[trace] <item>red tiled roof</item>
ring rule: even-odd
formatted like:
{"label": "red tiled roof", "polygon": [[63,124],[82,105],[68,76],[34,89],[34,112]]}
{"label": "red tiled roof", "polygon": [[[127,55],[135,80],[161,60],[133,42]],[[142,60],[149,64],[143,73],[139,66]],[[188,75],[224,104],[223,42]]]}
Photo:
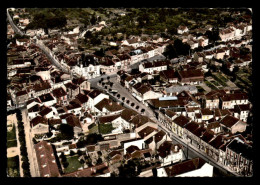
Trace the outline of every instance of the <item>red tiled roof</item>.
{"label": "red tiled roof", "polygon": [[38,164],[41,178],[42,177],[45,177],[45,175],[49,175],[49,177],[56,177],[60,176],[60,175],[56,161],[51,144],[46,142],[47,141],[42,141],[34,145],[35,150]]}

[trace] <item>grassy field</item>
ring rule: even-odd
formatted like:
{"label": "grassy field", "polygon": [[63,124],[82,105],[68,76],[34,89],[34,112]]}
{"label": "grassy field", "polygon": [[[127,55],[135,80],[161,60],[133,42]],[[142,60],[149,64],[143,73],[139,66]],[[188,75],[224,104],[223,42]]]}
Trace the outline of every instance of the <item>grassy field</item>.
{"label": "grassy field", "polygon": [[67,158],[67,162],[69,163],[68,167],[64,169],[64,173],[69,173],[79,170],[77,169],[84,166],[78,161],[78,157],[77,155],[75,156],[71,156],[73,157],[69,156]]}
{"label": "grassy field", "polygon": [[111,133],[114,128],[113,129],[112,123],[108,123],[110,124],[100,124],[100,133],[103,134],[107,134]]}
{"label": "grassy field", "polygon": [[16,130],[15,125],[14,125],[12,130],[7,132],[7,141],[9,140],[13,140],[16,139]]}
{"label": "grassy field", "polygon": [[7,148],[14,147],[18,146],[17,145],[16,132],[16,130],[15,125],[14,125],[11,131],[7,131]]}
{"label": "grassy field", "polygon": [[7,158],[7,170],[8,176],[13,177],[20,177],[19,170],[19,156],[14,156],[16,157]]}

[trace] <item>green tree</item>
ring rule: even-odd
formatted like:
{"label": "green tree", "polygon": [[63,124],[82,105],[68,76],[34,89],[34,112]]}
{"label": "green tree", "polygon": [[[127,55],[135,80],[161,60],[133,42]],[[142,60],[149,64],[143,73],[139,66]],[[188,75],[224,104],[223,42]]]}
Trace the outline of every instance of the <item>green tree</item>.
{"label": "green tree", "polygon": [[95,25],[97,21],[96,14],[95,13],[91,16],[90,23],[93,25]]}
{"label": "green tree", "polygon": [[61,131],[60,135],[61,139],[68,140],[73,139],[74,137],[74,132],[73,127],[67,124],[61,124],[59,130],[60,128],[60,133]]}

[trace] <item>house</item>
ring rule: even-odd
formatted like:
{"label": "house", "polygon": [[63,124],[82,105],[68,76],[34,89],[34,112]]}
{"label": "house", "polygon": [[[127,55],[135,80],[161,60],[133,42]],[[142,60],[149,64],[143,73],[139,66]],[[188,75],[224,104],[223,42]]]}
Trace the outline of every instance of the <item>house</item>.
{"label": "house", "polygon": [[168,70],[160,71],[159,76],[160,74],[160,80],[165,82],[172,83],[177,83],[178,81],[178,77],[175,72],[175,71],[170,69]]}
{"label": "house", "polygon": [[90,90],[90,82],[89,82],[85,79],[82,77],[81,78],[77,78],[76,80],[75,77],[72,81],[72,83],[79,86],[79,90],[82,94],[83,90]]}
{"label": "house", "polygon": [[80,118],[80,123],[81,121],[82,125],[83,132],[85,132],[89,131],[89,126],[93,123],[94,123],[95,120],[92,115],[86,112],[82,114]]}
{"label": "house", "polygon": [[186,124],[190,121],[190,118],[188,118],[182,115],[179,116],[173,120],[172,125],[172,131],[177,135],[182,138],[183,138],[184,128]]}
{"label": "house", "polygon": [[89,100],[87,104],[89,108],[93,111],[95,110],[95,105],[101,101],[101,100],[105,99],[109,99],[109,96],[105,94],[101,93],[103,92],[99,90],[93,90],[88,94]]}
{"label": "house", "polygon": [[235,117],[245,122],[247,122],[247,120],[250,110],[250,104],[247,104],[243,105],[235,105],[234,108],[234,117]]}
{"label": "house", "polygon": [[180,25],[177,29],[177,33],[180,34],[182,34],[189,31],[188,27],[186,26]]}
{"label": "house", "polygon": [[226,157],[225,153],[226,149],[224,149],[224,146],[228,144],[227,141],[223,135],[219,134],[208,143],[209,150],[208,151],[208,156],[212,157],[214,160],[224,165],[226,164]]}
{"label": "house", "polygon": [[124,125],[123,126],[122,121],[121,114],[112,114],[114,115],[102,116],[101,116],[98,118],[99,124],[105,124],[112,123],[113,128],[117,128],[113,130],[112,129],[112,133],[117,133],[115,134],[121,133],[125,130]]}
{"label": "house", "polygon": [[123,40],[121,45],[125,45],[134,47],[135,48],[142,46],[143,44],[141,41],[140,43],[138,38],[133,38],[131,39]]}
{"label": "house", "polygon": [[184,106],[188,103],[183,98],[179,98],[175,96],[171,97],[162,97],[158,99],[152,99],[148,100],[149,105],[155,109],[159,109],[159,110],[163,108],[168,109],[173,109],[176,113],[185,111],[185,110]]}
{"label": "house", "polygon": [[48,119],[51,118],[58,118],[58,113],[55,107],[45,107],[40,111],[39,110],[38,114],[43,117]]}
{"label": "house", "polygon": [[124,155],[128,153],[130,153],[130,154],[134,152],[136,150],[140,150],[145,148],[145,146],[144,139],[132,139],[130,140],[123,141],[120,143],[122,143],[124,150]]}
{"label": "house", "polygon": [[149,138],[153,136],[157,133],[157,129],[153,127],[148,126],[144,128],[143,129],[138,131],[137,133],[138,137],[143,138],[145,141],[148,137]]}
{"label": "house", "polygon": [[80,116],[82,112],[82,110],[81,112],[82,108],[80,104],[78,103],[76,102],[78,101],[70,101],[69,104],[64,107],[64,110],[68,113],[72,113],[76,115],[76,116]]}
{"label": "house", "polygon": [[39,116],[37,116],[30,121],[31,131],[33,135],[44,134],[48,133],[49,131],[49,127],[48,122],[46,118]]}
{"label": "house", "polygon": [[193,145],[197,147],[198,147],[199,143],[199,140],[198,137],[194,134],[199,131],[198,130],[202,131],[204,130],[200,128],[203,128],[203,124],[200,124],[194,121],[191,121],[185,125],[184,132],[184,137],[183,137],[188,143]]}
{"label": "house", "polygon": [[125,129],[132,129],[134,127],[133,123],[130,123],[134,120],[132,119],[135,118],[138,114],[137,112],[131,109],[126,108],[121,112],[122,124]]}
{"label": "house", "polygon": [[201,52],[195,52],[194,55],[194,60],[198,62],[203,62],[205,57],[205,54]]}
{"label": "house", "polygon": [[120,151],[116,150],[112,150],[114,151],[111,151],[108,155],[110,163],[113,164],[122,160],[123,160],[123,156]]}
{"label": "house", "polygon": [[76,97],[74,96],[77,96],[80,92],[79,86],[74,84],[70,82],[71,83],[66,83],[65,85],[68,98],[68,99],[72,99]]}
{"label": "house", "polygon": [[49,107],[57,103],[57,101],[55,97],[50,93],[46,93],[48,94],[44,94],[40,96],[39,97],[40,100],[42,105]]}
{"label": "house", "polygon": [[40,142],[34,145],[34,150],[35,150],[38,167],[40,173],[40,177],[58,177],[62,176],[60,175],[56,159],[53,149],[51,144],[45,141],[40,141]]}
{"label": "house", "polygon": [[15,96],[16,100],[16,104],[19,105],[20,104],[24,104],[29,99],[28,92],[25,90],[21,90],[23,91],[18,91]]}
{"label": "house", "polygon": [[30,40],[25,38],[23,39],[16,39],[16,45],[21,46],[28,46],[30,41]]}
{"label": "house", "polygon": [[213,166],[203,160],[204,159],[199,158],[195,158],[185,161],[162,168],[158,168],[157,171],[157,176],[160,177],[213,177]]}
{"label": "house", "polygon": [[214,52],[212,51],[205,51],[204,54],[206,59],[212,59],[214,56]]}
{"label": "house", "polygon": [[207,108],[203,109],[201,109],[202,122],[203,121],[207,121],[212,118],[214,117],[214,112]]}
{"label": "house", "polygon": [[57,104],[62,105],[67,104],[67,94],[63,87],[59,87],[61,88],[54,89],[52,92],[53,95],[56,99],[57,100]]}
{"label": "house", "polygon": [[33,89],[34,90],[30,93],[32,97],[37,97],[47,93],[50,93],[52,89],[51,90],[51,86],[49,82],[45,81],[43,82],[42,82],[34,84]]}
{"label": "house", "polygon": [[182,161],[183,155],[182,146],[178,144],[172,144],[172,142],[166,141],[160,145],[157,151],[159,156],[159,160],[161,161],[161,166],[165,166],[178,162]]}
{"label": "house", "polygon": [[198,136],[200,140],[199,149],[204,152],[208,155],[209,155],[209,156],[213,154],[210,153],[210,149],[209,142],[215,137],[214,132],[210,131],[212,130],[207,130],[207,129],[199,136],[200,135],[196,135]]}
{"label": "house", "polygon": [[184,91],[188,92],[192,94],[196,94],[198,91],[198,90],[195,85],[184,85],[182,86],[175,85],[171,86],[167,88],[165,88],[166,93],[168,96],[172,96],[177,95],[180,93]]}
{"label": "house", "polygon": [[73,115],[69,115],[71,116],[66,117],[66,123],[71,126],[73,127],[74,135],[77,136],[78,136],[78,134],[83,132],[82,126],[83,128],[83,126],[78,117]]}
{"label": "house", "polygon": [[96,112],[100,115],[109,114],[107,113],[112,114],[116,114],[121,112],[125,109],[120,104],[113,101],[109,99],[107,99],[105,98],[95,105],[95,112]]}
{"label": "house", "polygon": [[149,62],[141,63],[139,66],[139,71],[148,73],[153,74],[156,72],[161,72],[159,71],[167,70],[167,66],[169,65],[169,61],[152,61],[154,62]]}
{"label": "house", "polygon": [[211,110],[215,108],[219,108],[219,99],[220,95],[222,95],[226,94],[225,91],[212,91],[210,92],[205,95],[205,108],[209,108]]}
{"label": "house", "polygon": [[132,88],[132,94],[137,100],[142,101],[143,105],[144,103],[144,101],[147,100],[157,98],[162,96],[162,94],[154,92],[153,90],[152,92],[152,88],[147,85],[145,85],[141,83],[139,83],[135,84]]}
{"label": "house", "polygon": [[249,103],[248,99],[248,95],[245,93],[235,93],[231,94],[225,94],[224,96],[220,97],[220,107],[223,109],[233,109],[235,105],[240,105],[247,104]]}
{"label": "house", "polygon": [[187,84],[193,85],[194,84],[200,84],[202,81],[203,83],[204,77],[203,73],[199,70],[188,70],[186,71],[178,71],[179,79],[179,81],[182,85]]}
{"label": "house", "polygon": [[214,134],[217,134],[221,132],[221,126],[219,122],[217,121],[213,122],[207,124],[207,129],[208,129],[214,132]]}
{"label": "house", "polygon": [[241,133],[245,131],[247,126],[248,125],[244,122],[240,120],[239,119],[229,115],[227,115],[219,121],[221,125],[223,130],[227,132],[229,132],[233,134],[238,133],[236,132],[241,132]]}
{"label": "house", "polygon": [[[170,137],[168,136],[167,135],[163,130],[162,130],[158,132],[153,136],[153,140],[155,144],[155,149],[154,152],[158,151],[157,150],[161,145],[163,143],[166,141],[172,141]],[[149,148],[153,150],[154,148],[151,148],[149,145]]]}
{"label": "house", "polygon": [[187,44],[190,45],[191,49],[194,49],[199,47],[199,41],[193,40],[189,40],[188,39]]}
{"label": "house", "polygon": [[216,49],[214,56],[214,58],[219,59],[223,59],[225,55],[226,54],[224,49],[223,48],[220,48]]}
{"label": "house", "polygon": [[219,31],[219,35],[221,39],[221,40],[225,42],[226,41],[232,40],[234,38],[235,34],[234,30],[231,28],[226,28],[228,29],[224,29]]}
{"label": "house", "polygon": [[253,153],[252,146],[249,145],[240,139],[236,137],[226,146],[226,158],[228,166],[231,170],[233,170],[242,175],[249,176],[251,176],[253,172],[252,166],[253,164]]}

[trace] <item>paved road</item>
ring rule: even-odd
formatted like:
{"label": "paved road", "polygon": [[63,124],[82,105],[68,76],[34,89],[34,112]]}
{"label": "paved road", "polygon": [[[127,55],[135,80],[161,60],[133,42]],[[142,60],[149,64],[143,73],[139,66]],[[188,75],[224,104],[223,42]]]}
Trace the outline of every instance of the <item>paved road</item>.
{"label": "paved road", "polygon": [[31,132],[30,123],[28,117],[28,110],[26,109],[22,109],[21,112],[22,112],[22,116],[24,125],[25,136],[26,144],[28,155],[28,157],[30,165],[30,169],[31,177],[40,177],[39,169],[37,160],[36,155],[34,148],[34,145],[32,141]]}
{"label": "paved road", "polygon": [[[140,113],[142,112],[139,112],[143,109],[145,109],[144,115],[149,117],[150,119],[155,120],[156,120],[155,116],[152,110],[148,107],[143,104],[133,97],[131,93],[125,88],[118,83],[116,79],[116,75],[111,75],[110,77],[110,81],[114,83],[113,87],[111,88],[117,90],[120,95],[120,98],[118,98],[115,96],[113,96],[117,101],[122,102],[122,100],[121,98],[123,97],[127,98],[124,100],[124,105],[126,105],[126,107],[130,108]],[[92,89],[93,87],[101,90],[105,90],[104,89],[102,86],[98,85],[98,81],[102,78],[101,77],[99,77],[94,79],[88,80],[92,83],[91,84]],[[133,103],[135,104],[134,107],[130,107],[131,103]],[[139,108],[137,111],[135,108],[138,104]],[[128,99],[130,102],[128,105],[126,102]],[[107,75],[102,77],[104,78],[105,80],[107,76]]]}
{"label": "paved road", "polygon": [[9,13],[8,8],[7,10],[7,16],[8,20],[14,31],[18,34],[22,36],[25,35],[14,23]]}
{"label": "paved road", "polygon": [[[206,161],[210,164],[217,168],[221,171],[225,173],[231,173],[236,176],[240,176],[237,173],[230,171],[227,167],[220,164],[215,161],[211,158],[207,156],[201,151],[192,145],[185,143],[187,142],[177,136],[167,128],[160,122],[158,121],[159,128],[163,130],[169,135],[171,136],[172,140],[173,140],[178,143],[184,146],[184,152],[187,157],[187,151],[188,153],[188,158],[200,157]],[[188,151],[187,149],[188,146]]]}
{"label": "paved road", "polygon": [[64,72],[66,73],[70,73],[70,70],[62,66],[60,62],[55,59],[50,53],[52,51],[48,51],[50,50],[40,41],[37,43],[36,41],[36,44],[42,51],[52,63],[54,65],[59,69]]}

